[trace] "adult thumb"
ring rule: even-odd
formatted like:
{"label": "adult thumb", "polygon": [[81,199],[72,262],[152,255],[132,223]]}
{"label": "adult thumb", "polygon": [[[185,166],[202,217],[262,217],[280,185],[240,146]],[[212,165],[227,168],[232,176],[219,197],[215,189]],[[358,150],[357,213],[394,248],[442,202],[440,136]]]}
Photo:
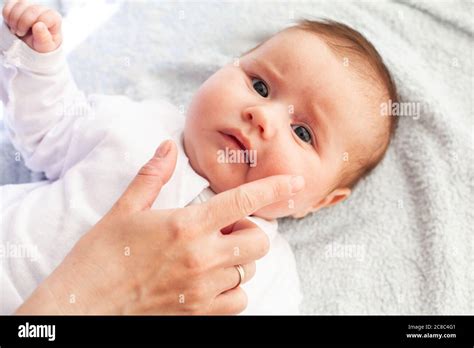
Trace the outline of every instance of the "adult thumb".
{"label": "adult thumb", "polygon": [[158,147],[153,157],[143,166],[116,203],[115,208],[129,212],[142,211],[150,208],[157,197],[162,187],[167,183],[175,169],[177,158],[177,151],[176,146],[172,140],[166,140]]}

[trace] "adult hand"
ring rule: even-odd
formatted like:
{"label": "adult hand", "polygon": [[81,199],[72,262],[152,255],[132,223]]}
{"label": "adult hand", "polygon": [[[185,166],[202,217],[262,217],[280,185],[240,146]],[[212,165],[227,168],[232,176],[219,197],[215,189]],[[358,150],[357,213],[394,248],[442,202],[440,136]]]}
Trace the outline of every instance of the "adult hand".
{"label": "adult hand", "polygon": [[17,310],[17,314],[48,313],[77,314],[236,314],[244,310],[248,301],[244,292],[238,285],[240,277],[235,266],[241,264],[245,271],[245,282],[255,274],[255,260],[267,254],[269,243],[267,236],[258,228],[241,229],[225,235],[220,231],[265,206],[289,198],[304,186],[304,182],[295,183],[291,176],[275,176],[249,183],[215,196],[205,203],[172,210],[149,210],[163,186],[169,180],[176,165],[177,151],[174,142],[168,141],[160,146],[152,159],[143,167],[122,196],[107,214],[87,233],[83,236],[53,273],[40,285],[26,302]]}

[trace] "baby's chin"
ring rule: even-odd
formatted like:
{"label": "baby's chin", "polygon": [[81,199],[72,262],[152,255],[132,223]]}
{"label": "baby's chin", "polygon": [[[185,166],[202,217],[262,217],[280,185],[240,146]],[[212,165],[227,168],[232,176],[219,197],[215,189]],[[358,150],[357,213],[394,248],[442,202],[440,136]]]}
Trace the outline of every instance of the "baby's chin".
{"label": "baby's chin", "polygon": [[[190,164],[198,174],[202,176],[209,181],[210,189],[216,194],[233,189],[244,184],[255,180],[262,177],[262,176],[255,172],[256,169],[245,163],[218,163],[217,162],[204,155],[205,160],[200,164],[195,158],[190,158]],[[278,218],[292,215],[293,213],[289,208],[289,201],[284,201],[264,207],[253,213],[252,215],[268,220],[272,220]]]}

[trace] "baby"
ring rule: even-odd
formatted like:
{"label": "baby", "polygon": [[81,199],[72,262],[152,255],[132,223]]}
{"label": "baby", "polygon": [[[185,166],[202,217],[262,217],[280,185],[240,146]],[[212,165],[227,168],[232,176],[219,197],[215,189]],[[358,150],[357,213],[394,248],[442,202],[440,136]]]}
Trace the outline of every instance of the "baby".
{"label": "baby", "polygon": [[381,117],[379,110],[382,103],[397,100],[396,90],[389,73],[377,51],[361,34],[343,24],[330,21],[304,21],[280,32],[243,55],[237,62],[223,67],[203,83],[192,99],[185,119],[175,107],[161,100],[136,102],[122,96],[92,95],[86,98],[75,86],[62,53],[61,18],[55,11],[23,2],[11,2],[4,7],[0,41],[0,97],[6,108],[5,124],[12,141],[31,170],[46,172],[47,181],[21,185],[6,185],[1,188],[2,202],[2,244],[14,239],[39,249],[40,256],[34,262],[24,259],[10,259],[2,265],[0,284],[6,284],[1,295],[9,299],[7,308],[1,308],[2,313],[12,312],[61,261],[77,240],[107,212],[142,165],[163,140],[170,138],[177,143],[179,154],[175,172],[153,205],[154,209],[175,208],[205,201],[215,194],[258,179],[278,174],[304,175],[306,189],[296,194],[292,200],[265,207],[247,219],[267,233],[271,244],[269,253],[257,263],[257,272],[254,278],[243,286],[248,296],[248,306],[244,314],[296,314],[301,299],[295,261],[289,245],[277,232],[276,218],[288,216],[299,217],[345,200],[357,182],[381,161],[394,132],[396,117]]}

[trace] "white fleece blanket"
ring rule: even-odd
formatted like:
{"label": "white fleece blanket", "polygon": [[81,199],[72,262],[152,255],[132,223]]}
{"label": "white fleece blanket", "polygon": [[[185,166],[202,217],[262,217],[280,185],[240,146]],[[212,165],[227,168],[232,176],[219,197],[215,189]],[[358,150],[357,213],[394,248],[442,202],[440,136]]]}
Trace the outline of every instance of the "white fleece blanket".
{"label": "white fleece blanket", "polygon": [[[474,273],[473,212],[473,120],[473,68],[472,64],[473,30],[473,3],[469,1],[420,2],[404,1],[229,2],[206,1],[177,3],[145,1],[124,2],[111,18],[99,14],[105,23],[93,27],[94,33],[87,37],[88,24],[77,9],[86,2],[54,1],[64,13],[71,14],[65,40],[80,32],[79,46],[71,45],[70,62],[78,84],[88,92],[121,93],[140,99],[163,95],[185,108],[196,88],[217,69],[273,33],[300,18],[326,17],[350,24],[368,37],[380,51],[394,75],[403,101],[419,103],[420,111],[415,117],[401,117],[397,133],[384,161],[357,189],[349,200],[336,207],[321,211],[302,220],[282,220],[281,229],[295,250],[304,297],[301,312],[320,314],[446,314],[473,313]],[[7,139],[1,135],[1,184],[40,179],[41,174],[30,173],[17,161]],[[108,1],[104,5],[115,6],[114,2]]]}

